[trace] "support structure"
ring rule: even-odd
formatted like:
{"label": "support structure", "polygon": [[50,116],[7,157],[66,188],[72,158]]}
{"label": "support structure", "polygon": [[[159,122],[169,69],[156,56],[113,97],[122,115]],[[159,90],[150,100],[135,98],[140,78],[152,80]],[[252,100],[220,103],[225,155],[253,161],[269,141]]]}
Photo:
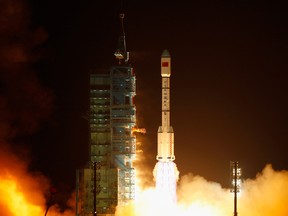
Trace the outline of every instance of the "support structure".
{"label": "support structure", "polygon": [[239,165],[237,161],[232,161],[230,162],[230,166],[231,174],[230,172],[231,178],[231,192],[234,193],[234,216],[238,216],[237,207],[237,195],[240,191],[241,179],[241,168],[239,168]]}
{"label": "support structure", "polygon": [[136,94],[136,78],[132,66],[128,64],[129,54],[126,50],[126,45],[123,20],[125,14],[120,14],[122,32],[119,38],[118,48],[114,54],[117,61],[116,65],[112,66],[109,73],[91,73],[90,78],[90,108],[89,112],[90,136],[90,145],[89,154],[90,158],[87,166],[83,169],[77,170],[76,183],[76,216],[111,216],[115,214],[116,206],[126,205],[130,201],[135,199],[135,170],[133,166],[133,161],[136,155],[136,137],[134,133],[134,129],[136,125],[136,108],[134,104],[134,98]]}

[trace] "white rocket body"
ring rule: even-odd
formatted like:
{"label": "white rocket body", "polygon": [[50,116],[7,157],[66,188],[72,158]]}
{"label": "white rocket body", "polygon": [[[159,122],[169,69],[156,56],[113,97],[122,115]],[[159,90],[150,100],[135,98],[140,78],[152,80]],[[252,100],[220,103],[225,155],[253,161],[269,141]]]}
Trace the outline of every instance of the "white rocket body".
{"label": "white rocket body", "polygon": [[158,137],[157,156],[157,160],[160,161],[166,162],[173,161],[175,160],[174,149],[174,132],[172,127],[170,124],[170,86],[171,64],[171,60],[169,52],[166,50],[164,50],[161,57],[161,65],[162,87],[162,125],[159,127],[158,132]]}

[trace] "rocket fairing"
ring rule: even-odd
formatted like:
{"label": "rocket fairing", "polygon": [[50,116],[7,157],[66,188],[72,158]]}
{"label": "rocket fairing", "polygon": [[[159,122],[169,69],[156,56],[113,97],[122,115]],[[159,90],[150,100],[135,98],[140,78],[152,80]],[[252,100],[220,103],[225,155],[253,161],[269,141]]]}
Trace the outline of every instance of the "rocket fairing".
{"label": "rocket fairing", "polygon": [[157,146],[157,155],[156,159],[159,161],[166,162],[173,161],[175,160],[174,151],[174,134],[172,126],[170,124],[170,86],[171,64],[171,59],[168,50],[164,50],[161,56],[161,65],[162,87],[162,125],[158,127]]}

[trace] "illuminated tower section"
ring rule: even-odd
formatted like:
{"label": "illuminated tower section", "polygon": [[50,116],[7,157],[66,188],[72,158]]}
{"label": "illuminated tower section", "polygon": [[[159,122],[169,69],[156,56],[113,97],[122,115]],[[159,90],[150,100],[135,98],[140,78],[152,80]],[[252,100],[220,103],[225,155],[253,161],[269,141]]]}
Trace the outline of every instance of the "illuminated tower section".
{"label": "illuminated tower section", "polygon": [[118,65],[111,68],[110,74],[111,82],[111,104],[111,141],[113,166],[117,168],[117,180],[118,184],[117,197],[117,205],[122,206],[135,199],[135,170],[133,166],[133,161],[136,155],[136,137],[132,131],[136,124],[136,108],[133,100],[136,94],[136,79],[133,68],[131,66],[128,62],[129,58],[129,53],[126,49],[126,44],[124,26],[124,14],[120,14],[120,17],[122,32],[121,36],[119,37],[118,48],[114,54],[114,55],[118,61]]}
{"label": "illuminated tower section", "polygon": [[120,65],[118,66],[112,67],[110,75],[111,79],[111,146],[112,150],[111,154],[113,162],[113,166],[117,168],[117,180],[118,184],[117,197],[117,205],[125,205],[129,201],[134,200],[135,196],[135,170],[133,167],[133,160],[135,159],[136,149],[136,137],[132,131],[136,124],[136,108],[133,103],[133,99],[136,94],[135,77],[132,67],[127,65]]}
{"label": "illuminated tower section", "polygon": [[160,161],[166,162],[175,160],[174,151],[174,134],[172,126],[170,124],[170,86],[171,64],[171,59],[168,50],[164,50],[161,56],[161,66],[162,88],[162,125],[159,127],[158,132],[158,142],[157,160]]}

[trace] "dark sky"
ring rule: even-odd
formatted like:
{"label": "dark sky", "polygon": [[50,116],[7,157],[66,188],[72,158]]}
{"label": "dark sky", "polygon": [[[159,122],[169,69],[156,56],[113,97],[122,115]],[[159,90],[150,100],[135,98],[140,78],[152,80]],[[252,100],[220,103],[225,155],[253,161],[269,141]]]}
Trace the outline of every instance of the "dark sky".
{"label": "dark sky", "polygon": [[[136,102],[139,127],[144,127],[147,131],[147,135],[139,135],[146,158],[143,162],[152,170],[156,161],[157,129],[161,122],[161,91],[160,58],[163,49],[168,49],[172,57],[172,75],[171,79],[172,97],[171,121],[175,132],[175,150],[176,162],[181,176],[190,172],[200,175],[209,180],[219,182],[226,187],[229,180],[229,160],[239,160],[245,178],[252,178],[270,162],[276,170],[288,169],[287,150],[288,108],[287,95],[288,91],[287,78],[288,42],[287,7],[283,3],[246,1],[239,3],[213,0],[182,1],[138,1],[126,0],[123,5],[127,45],[137,77],[137,93]],[[115,63],[113,54],[117,45],[117,38],[120,32],[119,14],[121,7],[120,0],[87,0],[83,1],[53,0],[31,0],[26,2],[29,20],[29,28],[33,31],[40,28],[47,36],[45,40],[34,48],[34,52],[39,52],[41,56],[30,64],[42,87],[49,90],[52,99],[51,112],[48,118],[39,125],[38,129],[21,140],[31,151],[31,169],[37,170],[45,174],[56,184],[62,184],[74,187],[75,169],[83,166],[88,158],[88,122],[84,119],[88,110],[89,94],[89,70],[108,69]]]}

